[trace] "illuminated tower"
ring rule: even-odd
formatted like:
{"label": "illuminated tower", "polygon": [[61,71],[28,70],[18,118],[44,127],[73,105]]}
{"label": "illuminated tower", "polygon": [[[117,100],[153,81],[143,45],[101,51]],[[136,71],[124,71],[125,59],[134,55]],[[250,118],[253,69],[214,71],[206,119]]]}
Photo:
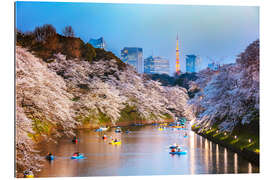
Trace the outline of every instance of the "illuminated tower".
{"label": "illuminated tower", "polygon": [[176,71],[177,75],[180,75],[180,65],[179,60],[180,62],[179,55],[179,51],[178,38],[178,34],[177,32],[177,37],[176,52]]}

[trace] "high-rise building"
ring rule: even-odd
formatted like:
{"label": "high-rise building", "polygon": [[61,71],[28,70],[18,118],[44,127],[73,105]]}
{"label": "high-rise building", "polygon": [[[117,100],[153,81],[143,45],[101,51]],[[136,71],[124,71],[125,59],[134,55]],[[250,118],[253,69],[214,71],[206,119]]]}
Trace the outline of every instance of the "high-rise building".
{"label": "high-rise building", "polygon": [[176,42],[177,40],[176,49],[176,71],[177,75],[180,75],[180,61],[179,52],[178,37],[178,32],[177,35]]}
{"label": "high-rise building", "polygon": [[105,50],[106,48],[106,43],[103,37],[102,37],[98,39],[90,39],[88,43],[90,43],[93,47],[103,49]]}
{"label": "high-rise building", "polygon": [[144,73],[149,74],[168,74],[168,76],[170,72],[169,61],[168,59],[157,56],[158,57],[149,56],[148,58],[144,59]]}
{"label": "high-rise building", "polygon": [[213,62],[209,64],[208,63],[208,68],[212,70],[217,71],[219,69],[220,65],[220,64]]}
{"label": "high-rise building", "polygon": [[135,68],[138,73],[142,73],[143,71],[143,58],[142,60],[143,54],[143,50],[142,48],[134,47],[126,47],[122,50],[121,51],[121,60],[126,63],[131,65]]}
{"label": "high-rise building", "polygon": [[186,71],[187,73],[191,73],[196,72],[196,67],[198,59],[197,56],[192,54],[193,55],[186,55]]}

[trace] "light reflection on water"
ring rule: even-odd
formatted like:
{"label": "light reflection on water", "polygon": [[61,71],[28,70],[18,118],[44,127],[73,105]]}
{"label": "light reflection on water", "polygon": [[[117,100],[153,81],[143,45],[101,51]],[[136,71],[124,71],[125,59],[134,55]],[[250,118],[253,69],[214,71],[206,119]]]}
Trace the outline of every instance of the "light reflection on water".
{"label": "light reflection on water", "polygon": [[216,144],[216,163],[217,173],[220,173],[219,168],[219,146],[220,145]]}
{"label": "light reflection on water", "polygon": [[[63,139],[57,144],[48,144],[44,149],[44,153],[49,151],[55,154],[57,158],[51,163],[46,161],[42,172],[37,176],[42,177],[79,176],[106,176],[129,175],[170,175],[184,174],[239,173],[253,173],[259,171],[258,167],[253,165],[236,154],[198,135],[191,131],[188,132],[188,138],[183,138],[185,131],[181,130],[173,130],[169,128],[163,131],[158,131],[157,127],[153,126],[145,126],[141,127],[128,127],[133,132],[129,134],[115,134],[113,131],[105,133],[109,136],[121,136],[122,141],[122,145],[116,146],[108,144],[108,140],[101,140],[102,133],[97,133],[85,130],[79,132],[80,144],[72,144],[69,139]],[[182,144],[188,152],[188,155],[174,156],[170,155],[168,146],[174,143]],[[85,154],[88,159],[80,160],[71,160],[70,157],[75,151],[79,151]]]}
{"label": "light reflection on water", "polygon": [[237,153],[234,153],[234,173],[238,173],[238,157]]}
{"label": "light reflection on water", "polygon": [[227,148],[224,148],[224,173],[227,173],[227,164],[228,166],[227,159]]}

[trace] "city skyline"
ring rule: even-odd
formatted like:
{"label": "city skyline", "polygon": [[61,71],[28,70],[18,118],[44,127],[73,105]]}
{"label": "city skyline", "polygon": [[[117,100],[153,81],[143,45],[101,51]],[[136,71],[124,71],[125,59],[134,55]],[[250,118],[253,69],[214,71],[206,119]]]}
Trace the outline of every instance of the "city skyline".
{"label": "city skyline", "polygon": [[195,54],[200,56],[202,60],[201,68],[206,68],[213,59],[221,64],[225,64],[234,62],[237,55],[244,51],[246,46],[253,41],[259,38],[259,7],[231,6],[210,6],[168,5],[146,4],[121,4],[83,3],[49,2],[16,2],[16,28],[23,31],[32,31],[36,26],[40,26],[44,24],[52,24],[60,34],[65,26],[70,25],[74,28],[75,36],[80,37],[83,41],[88,42],[90,38],[96,39],[103,36],[108,45],[107,49],[120,57],[120,50],[125,47],[141,47],[144,51],[144,58],[152,55],[165,57],[170,60],[170,68],[171,76],[175,71],[175,40],[177,32],[179,36],[180,62],[181,71],[185,73],[185,55],[190,54]]}

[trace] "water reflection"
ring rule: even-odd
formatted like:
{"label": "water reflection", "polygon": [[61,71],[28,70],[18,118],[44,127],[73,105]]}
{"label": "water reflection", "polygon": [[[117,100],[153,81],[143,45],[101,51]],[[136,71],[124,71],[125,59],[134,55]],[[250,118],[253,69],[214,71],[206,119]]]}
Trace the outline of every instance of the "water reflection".
{"label": "water reflection", "polygon": [[[212,143],[213,142],[209,141],[209,152],[210,162],[211,166],[213,162],[213,158],[212,155],[213,157],[212,150]],[[212,166],[211,167],[212,169]],[[212,170],[211,169],[211,171],[212,171]]]}
{"label": "water reflection", "polygon": [[[191,131],[189,133],[188,138],[183,138],[185,131],[181,130],[177,130],[167,129],[163,131],[158,131],[157,127],[149,126],[128,128],[133,132],[129,134],[115,134],[113,130],[110,132],[106,132],[106,136],[121,136],[122,142],[122,146],[110,145],[108,140],[103,140],[100,134],[90,131],[80,131],[79,135],[80,139],[80,144],[72,144],[69,139],[62,139],[59,144],[50,145],[44,147],[44,151],[48,152],[48,150],[56,155],[57,158],[51,163],[46,161],[43,170],[37,177],[75,176],[105,176],[128,175],[165,175],[215,173],[247,173],[258,172],[258,168],[240,157],[236,154],[198,135]],[[168,146],[174,143],[182,144],[188,151],[188,155],[173,156],[169,155],[169,150]],[[76,150],[86,154],[87,159],[83,160],[71,160],[70,157]]]}
{"label": "water reflection", "polygon": [[204,158],[205,170],[207,174],[209,171],[208,166],[209,164],[208,160],[209,160],[208,152],[209,153],[208,145],[208,141],[209,140],[205,139],[204,144],[205,144],[204,149]]}
{"label": "water reflection", "polygon": [[238,157],[237,153],[234,153],[234,173],[238,173]]}
{"label": "water reflection", "polygon": [[252,173],[252,165],[249,161],[248,166],[248,173]]}
{"label": "water reflection", "polygon": [[219,173],[219,146],[220,145],[216,144],[216,165],[217,173]]}
{"label": "water reflection", "polygon": [[194,132],[190,131],[189,136],[189,141],[190,157],[190,174],[195,174],[195,149],[194,144],[197,144],[193,141],[195,141],[194,136]]}
{"label": "water reflection", "polygon": [[224,148],[224,173],[227,173],[227,148]]}

